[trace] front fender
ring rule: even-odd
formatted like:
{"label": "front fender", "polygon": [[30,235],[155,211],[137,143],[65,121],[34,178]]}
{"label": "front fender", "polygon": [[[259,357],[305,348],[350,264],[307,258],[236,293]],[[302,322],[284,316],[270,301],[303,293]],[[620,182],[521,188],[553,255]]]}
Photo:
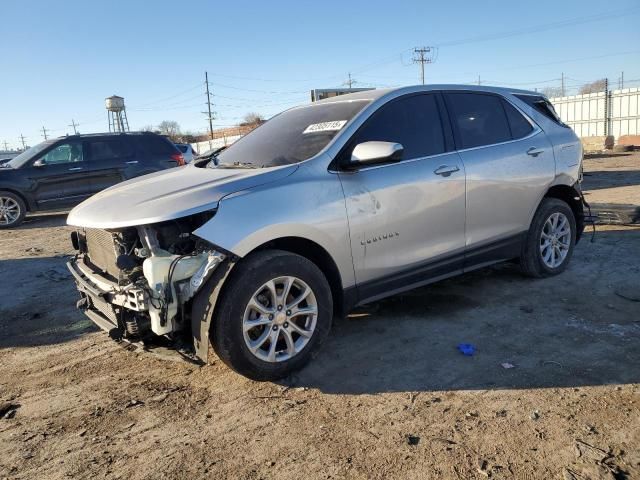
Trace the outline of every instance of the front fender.
{"label": "front fender", "polygon": [[312,241],[327,251],[338,267],[343,287],[347,288],[355,284],[344,196],[338,176],[321,169],[300,168],[294,174],[280,181],[227,196],[221,200],[216,215],[194,232],[198,236],[240,257],[244,257],[252,251],[270,241],[286,237],[297,237]]}

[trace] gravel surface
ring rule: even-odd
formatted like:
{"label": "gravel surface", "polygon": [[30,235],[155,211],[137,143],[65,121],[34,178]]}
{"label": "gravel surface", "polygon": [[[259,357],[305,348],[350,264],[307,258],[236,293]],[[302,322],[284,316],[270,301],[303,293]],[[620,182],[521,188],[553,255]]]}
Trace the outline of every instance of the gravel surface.
{"label": "gravel surface", "polygon": [[[600,226],[592,244],[588,234],[577,247],[569,270],[557,277],[537,281],[521,277],[515,265],[507,264],[479,271],[372,304],[337,323],[324,347],[309,367],[281,383],[256,383],[234,374],[215,358],[205,367],[164,359],[148,352],[132,351],[109,340],[75,309],[77,294],[63,263],[71,251],[63,215],[34,216],[19,229],[0,233],[0,478],[124,478],[308,479],[333,478],[442,478],[451,479],[498,478],[631,479],[640,477],[640,302],[640,227]],[[461,342],[476,345],[474,356],[463,356],[456,348]]]}

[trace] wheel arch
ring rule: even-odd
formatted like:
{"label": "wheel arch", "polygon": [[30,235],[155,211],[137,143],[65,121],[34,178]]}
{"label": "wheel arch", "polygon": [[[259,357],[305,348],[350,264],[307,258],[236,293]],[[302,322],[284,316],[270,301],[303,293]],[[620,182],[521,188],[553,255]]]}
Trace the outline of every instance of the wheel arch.
{"label": "wheel arch", "polygon": [[[197,357],[206,363],[208,355],[208,349],[213,323],[219,304],[219,299],[224,296],[228,277],[237,264],[245,258],[255,252],[273,249],[285,251],[302,256],[314,263],[325,276],[330,287],[333,300],[334,316],[343,316],[349,307],[345,298],[342,279],[336,263],[326,249],[316,242],[302,237],[289,236],[275,238],[258,245],[241,258],[228,251],[230,256],[212,276],[195,296],[192,305],[192,312],[191,325],[194,347]],[[205,293],[211,291],[211,296]]]}
{"label": "wheel arch", "polygon": [[584,214],[581,194],[576,187],[563,184],[558,184],[550,187],[545,194],[543,198],[555,198],[563,201],[569,205],[573,212],[576,222],[576,244],[579,240],[584,230]]}
{"label": "wheel arch", "polygon": [[24,203],[26,207],[27,212],[32,212],[35,210],[33,206],[27,197],[22,193],[10,187],[8,187],[0,186],[0,192],[4,191],[15,195],[19,197]]}
{"label": "wheel arch", "polygon": [[272,239],[258,246],[251,251],[249,255],[254,252],[272,249],[287,251],[301,256],[306,258],[312,262],[321,270],[330,286],[333,299],[334,311],[334,315],[341,316],[344,312],[344,292],[342,279],[337,265],[327,250],[317,243],[311,240],[301,237],[290,236]]}

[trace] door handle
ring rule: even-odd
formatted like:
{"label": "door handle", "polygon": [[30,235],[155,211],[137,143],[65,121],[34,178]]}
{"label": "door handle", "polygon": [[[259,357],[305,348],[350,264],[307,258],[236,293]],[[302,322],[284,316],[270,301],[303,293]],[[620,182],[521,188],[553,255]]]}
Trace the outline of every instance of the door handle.
{"label": "door handle", "polygon": [[434,171],[435,174],[447,177],[448,176],[452,173],[459,171],[459,167],[457,166],[441,165],[435,170]]}
{"label": "door handle", "polygon": [[79,171],[83,169],[82,167],[71,167],[73,168],[69,168],[68,171]]}
{"label": "door handle", "polygon": [[531,147],[526,151],[527,155],[534,156],[532,157],[536,157],[539,155],[544,152],[544,151],[545,150],[534,147]]}
{"label": "door handle", "polygon": [[138,161],[136,160],[132,161],[127,161],[126,164],[138,164]]}

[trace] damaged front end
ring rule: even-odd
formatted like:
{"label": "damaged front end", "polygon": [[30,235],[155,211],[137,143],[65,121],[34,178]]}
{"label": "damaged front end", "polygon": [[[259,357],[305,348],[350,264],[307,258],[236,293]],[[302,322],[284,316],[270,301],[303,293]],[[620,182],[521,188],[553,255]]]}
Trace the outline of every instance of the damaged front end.
{"label": "damaged front end", "polygon": [[[228,260],[229,254],[191,233],[214,216],[214,212],[204,212],[188,217],[150,225],[109,230],[90,228],[80,228],[72,233],[72,242],[78,253],[67,265],[75,280],[81,296],[78,305],[92,321],[116,339],[145,342],[160,338],[168,339],[177,347],[206,361],[206,352],[197,341],[203,336],[191,327],[191,309],[194,298],[216,269]],[[182,341],[192,335],[195,343]]]}

